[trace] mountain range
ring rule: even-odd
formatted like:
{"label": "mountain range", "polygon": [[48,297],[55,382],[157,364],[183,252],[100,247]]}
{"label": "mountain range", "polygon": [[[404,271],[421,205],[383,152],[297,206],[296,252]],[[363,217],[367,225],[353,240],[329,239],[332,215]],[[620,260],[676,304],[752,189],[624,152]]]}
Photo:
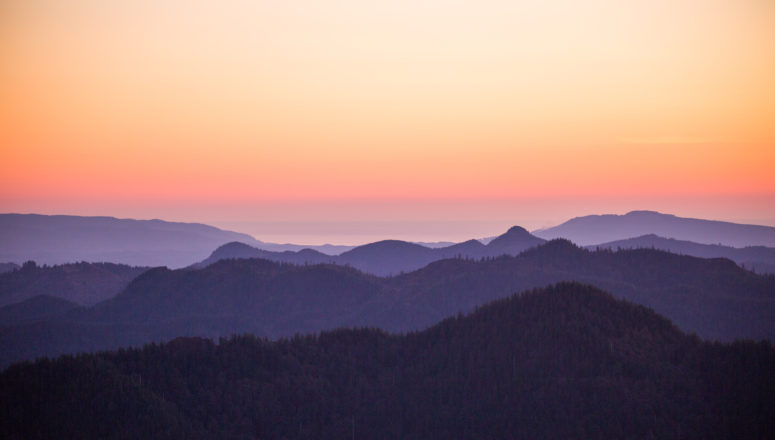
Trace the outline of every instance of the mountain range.
{"label": "mountain range", "polygon": [[346,326],[365,326],[400,332],[423,329],[445,318],[516,292],[563,281],[577,281],[595,285],[617,296],[652,308],[675,322],[682,329],[710,339],[775,338],[775,276],[756,275],[725,259],[704,259],[649,249],[588,251],[564,240],[554,240],[514,256],[491,257],[479,260],[459,258],[436,261],[418,270],[389,278],[366,274],[348,266],[324,264],[302,266],[259,259],[224,259],[201,269],[150,269],[133,279],[121,293],[90,308],[79,308],[34,322],[0,327],[0,364],[30,358],[135,345],[182,336],[217,337],[246,332],[273,338]]}
{"label": "mountain range", "polygon": [[[427,244],[388,240],[340,249],[333,255],[295,245],[273,245],[203,225],[87,218],[45,219],[36,233],[37,216],[30,217],[25,236],[55,236],[54,225],[74,222],[82,227],[60,229],[74,256],[88,248],[95,258],[109,257],[111,246],[138,245],[127,253],[141,259],[157,250],[159,259],[191,262],[194,247],[212,243],[210,256],[176,270],[91,261],[51,265],[20,259],[0,266],[0,369],[0,438],[378,438],[383,436],[402,438],[770,438],[775,432],[775,347],[775,274],[775,248],[760,245],[740,247],[661,237],[652,231],[669,231],[679,237],[694,226],[694,239],[714,232],[719,240],[766,240],[767,228],[680,218],[652,212],[634,212],[625,215],[575,219],[557,227],[577,241],[635,230],[644,222],[655,225],[648,234],[580,247],[567,239],[543,239],[518,226],[490,239]],[[20,255],[36,247],[28,242],[15,248]],[[174,248],[188,239],[190,247]]]}
{"label": "mountain range", "polygon": [[574,218],[557,226],[533,231],[533,234],[544,239],[565,238],[583,246],[593,245],[652,234],[668,238],[691,241],[703,244],[717,244],[734,247],[757,246],[775,247],[775,227],[758,225],[747,225],[720,221],[677,217],[677,216],[650,211],[633,211],[623,215],[593,215]]}
{"label": "mountain range", "polygon": [[[260,438],[265,439],[420,438],[677,438],[696,439],[719,438],[751,439],[770,438],[775,434],[775,348],[769,343],[712,344],[682,332],[648,308],[616,299],[594,287],[565,283],[516,295],[482,306],[470,315],[451,317],[421,332],[395,336],[376,329],[336,330],[272,341],[244,334],[215,342],[200,338],[177,338],[165,344],[17,364],[0,373],[0,437],[9,439],[56,438]],[[284,270],[272,263],[263,270]]]}
{"label": "mountain range", "polygon": [[[474,258],[517,253],[546,239],[565,238],[584,246],[606,244],[615,241],[634,238],[649,234],[702,244],[714,244],[735,247],[762,246],[775,247],[775,227],[685,218],[649,211],[634,211],[627,214],[578,217],[555,227],[534,231],[532,236],[519,226],[500,239],[511,238],[522,243],[491,243],[496,237],[483,238],[460,243],[439,242],[433,243],[412,243],[390,240],[360,246],[354,253],[355,246],[282,244],[262,242],[248,235],[194,223],[176,223],[157,220],[136,220],[105,217],[49,216],[30,214],[0,214],[0,263],[0,273],[15,269],[24,262],[32,260],[40,264],[58,264],[80,262],[109,262],[139,266],[164,266],[179,268],[199,263],[207,264],[220,258],[232,258],[237,255],[257,257],[303,264],[330,262],[354,265],[366,271],[379,274],[395,274],[416,269],[432,261],[459,255]],[[771,264],[761,260],[735,259],[742,264],[749,262],[763,271]],[[226,243],[241,243],[258,250],[236,249],[236,245],[212,252]],[[727,256],[726,252],[711,256]]]}
{"label": "mountain range", "polygon": [[335,256],[324,254],[311,249],[296,251],[274,252],[256,248],[239,242],[232,242],[218,248],[206,259],[191,267],[201,268],[223,259],[240,258],[261,258],[274,261],[298,264],[314,264],[327,263],[351,266],[365,272],[381,276],[394,275],[419,269],[434,261],[455,257],[476,259],[504,255],[516,255],[529,248],[542,244],[545,240],[535,237],[523,228],[514,226],[505,233],[492,240],[486,245],[477,240],[473,240],[441,247],[432,248],[413,243],[396,240],[386,240],[359,246]]}
{"label": "mountain range", "polygon": [[[201,268],[222,259],[241,258],[261,258],[300,265],[321,263],[347,265],[375,275],[394,275],[418,269],[434,261],[452,257],[478,259],[502,255],[515,255],[528,248],[541,244],[544,240],[532,235],[522,228],[516,226],[500,236],[454,244],[434,243],[433,248],[414,243],[395,240],[386,240],[352,248],[339,255],[330,255],[311,249],[276,251],[261,249],[239,242],[231,242],[217,248],[209,257],[189,267]],[[57,266],[30,266],[37,269],[14,273],[20,266],[13,263],[0,264],[0,306],[21,302],[38,295],[44,295],[63,299],[83,305],[91,305],[114,296],[145,268],[134,269],[128,266],[80,263]],[[668,239],[651,234],[645,236],[586,246],[591,249],[601,248],[616,249],[654,248],[680,254],[709,258],[729,258],[745,268],[762,273],[775,273],[775,248],[752,246],[742,248],[694,243],[684,240]],[[622,217],[638,216],[637,212]],[[121,279],[107,280],[116,276]],[[42,304],[40,299],[34,304]]]}

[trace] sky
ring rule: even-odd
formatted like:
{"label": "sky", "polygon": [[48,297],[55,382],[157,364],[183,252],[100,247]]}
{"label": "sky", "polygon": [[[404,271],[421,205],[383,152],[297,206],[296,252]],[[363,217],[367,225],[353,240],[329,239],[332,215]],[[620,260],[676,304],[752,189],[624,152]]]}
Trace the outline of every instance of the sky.
{"label": "sky", "polygon": [[265,241],[354,244],[384,238],[438,241],[497,235],[515,223],[531,229],[557,224],[574,216],[648,209],[686,216],[775,225],[775,3],[770,0],[683,0],[405,1],[115,0],[2,0],[0,12],[0,212],[95,215],[201,222],[245,232]]}

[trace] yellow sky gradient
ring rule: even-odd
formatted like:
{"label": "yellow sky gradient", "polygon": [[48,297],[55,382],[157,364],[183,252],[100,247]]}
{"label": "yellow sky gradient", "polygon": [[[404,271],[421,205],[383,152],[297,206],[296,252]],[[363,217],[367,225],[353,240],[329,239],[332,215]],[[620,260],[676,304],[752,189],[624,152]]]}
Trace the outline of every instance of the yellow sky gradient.
{"label": "yellow sky gradient", "polygon": [[[714,197],[760,199],[748,216],[775,219],[775,5],[771,0],[394,1],[377,2],[349,0],[303,2],[166,0],[6,0],[0,3],[0,201],[1,211],[93,213],[123,204],[127,217],[156,217],[157,206],[199,205],[201,214],[224,204],[276,207],[282,201],[319,204],[329,201],[486,200],[590,199],[649,200],[696,197],[712,205]],[[243,215],[208,217],[225,221],[262,220]],[[166,216],[193,221],[203,219],[167,209]],[[314,215],[295,208],[288,218]],[[400,203],[410,220],[412,203]],[[282,220],[283,212],[274,210],[271,217]]]}

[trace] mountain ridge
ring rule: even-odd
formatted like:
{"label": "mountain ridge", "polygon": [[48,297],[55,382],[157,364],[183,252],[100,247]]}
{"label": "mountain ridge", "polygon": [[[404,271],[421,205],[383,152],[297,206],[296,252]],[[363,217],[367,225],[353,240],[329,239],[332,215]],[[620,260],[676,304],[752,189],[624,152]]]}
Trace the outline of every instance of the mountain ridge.
{"label": "mountain ridge", "polygon": [[[238,241],[275,251],[296,250],[317,246],[287,245],[262,242],[247,234],[225,230],[201,223],[171,222],[157,219],[143,220],[103,216],[48,215],[7,213],[0,216],[0,260],[21,264],[26,261],[33,260],[40,264],[63,264],[81,261],[94,262],[109,262],[139,266],[167,266],[175,268],[185,267],[203,259],[216,247],[229,242]],[[322,245],[320,249],[348,250],[348,246]]]}
{"label": "mountain ridge", "polygon": [[586,246],[631,238],[653,233],[663,237],[691,241],[703,244],[721,244],[734,247],[755,246],[764,246],[775,247],[775,227],[760,225],[741,224],[722,221],[680,217],[670,214],[665,214],[654,211],[632,211],[622,215],[610,214],[576,217],[556,226],[533,231],[534,235],[545,239],[566,238],[582,246]]}

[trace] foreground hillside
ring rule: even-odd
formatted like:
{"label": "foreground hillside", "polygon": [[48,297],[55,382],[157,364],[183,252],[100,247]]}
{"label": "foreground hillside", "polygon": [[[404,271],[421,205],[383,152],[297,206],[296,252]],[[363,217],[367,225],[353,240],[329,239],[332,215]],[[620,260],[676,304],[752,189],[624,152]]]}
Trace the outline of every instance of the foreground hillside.
{"label": "foreground hillside", "polygon": [[554,241],[515,256],[481,260],[451,259],[435,262],[418,271],[391,278],[381,278],[339,265],[316,265],[298,266],[255,259],[223,260],[199,270],[152,269],[137,277],[118,295],[91,308],[76,309],[49,319],[0,327],[0,364],[43,356],[114,348],[190,336],[216,337],[245,332],[273,338],[346,326],[376,327],[389,331],[421,330],[459,312],[467,312],[484,303],[520,291],[564,281],[577,281],[595,285],[619,297],[647,306],[675,322],[683,330],[705,338],[729,341],[739,338],[775,340],[775,276],[762,276],[742,269],[729,260],[687,257],[649,249],[591,252],[564,241]]}
{"label": "foreground hillside", "polygon": [[167,344],[16,365],[0,374],[0,436],[7,439],[68,438],[303,438],[316,439],[369,438],[771,438],[775,433],[775,350],[770,343],[739,342],[729,345],[711,344],[682,333],[668,321],[646,308],[617,300],[595,288],[576,284],[562,284],[490,303],[468,316],[448,319],[422,332],[397,337],[377,330],[339,330],[273,342],[247,335],[214,342],[198,338],[179,338]]}

